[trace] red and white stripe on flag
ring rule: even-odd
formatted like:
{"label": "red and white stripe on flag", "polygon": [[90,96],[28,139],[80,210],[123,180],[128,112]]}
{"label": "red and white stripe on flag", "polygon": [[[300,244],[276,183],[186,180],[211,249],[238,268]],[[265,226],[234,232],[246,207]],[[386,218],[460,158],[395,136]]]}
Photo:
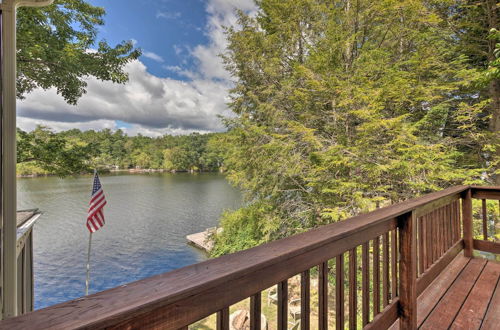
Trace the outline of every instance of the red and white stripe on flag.
{"label": "red and white stripe on flag", "polygon": [[103,207],[107,204],[105,197],[97,172],[94,174],[94,179],[91,197],[89,205],[87,220],[87,227],[90,232],[93,233],[100,229],[100,228],[104,226],[105,222],[103,211]]}

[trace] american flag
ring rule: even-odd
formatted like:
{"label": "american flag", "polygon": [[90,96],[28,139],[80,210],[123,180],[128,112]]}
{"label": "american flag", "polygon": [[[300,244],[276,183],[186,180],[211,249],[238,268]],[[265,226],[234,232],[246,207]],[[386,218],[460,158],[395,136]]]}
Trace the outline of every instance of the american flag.
{"label": "american flag", "polygon": [[86,225],[89,231],[92,233],[96,232],[99,229],[104,226],[105,222],[103,212],[103,208],[106,204],[106,200],[97,172],[95,172],[94,176],[93,187],[90,201],[89,205],[87,221]]}

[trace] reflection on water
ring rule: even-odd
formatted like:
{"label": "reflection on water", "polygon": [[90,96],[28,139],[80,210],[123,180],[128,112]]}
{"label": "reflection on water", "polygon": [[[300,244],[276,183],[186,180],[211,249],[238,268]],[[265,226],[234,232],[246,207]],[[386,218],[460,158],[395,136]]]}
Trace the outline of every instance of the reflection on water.
{"label": "reflection on water", "polygon": [[[152,174],[140,174],[102,175],[101,179],[108,202],[104,210],[107,225],[92,236],[91,283],[90,293],[96,292],[201,261],[205,259],[204,254],[186,244],[185,235],[216,225],[223,209],[236,209],[240,204],[240,194],[226,182],[224,176],[217,174],[184,174],[156,173]],[[85,224],[92,180],[91,176],[61,179],[56,177],[18,179],[18,209],[39,208],[43,213],[34,230],[35,309],[83,296],[84,291],[86,254],[89,234]]]}

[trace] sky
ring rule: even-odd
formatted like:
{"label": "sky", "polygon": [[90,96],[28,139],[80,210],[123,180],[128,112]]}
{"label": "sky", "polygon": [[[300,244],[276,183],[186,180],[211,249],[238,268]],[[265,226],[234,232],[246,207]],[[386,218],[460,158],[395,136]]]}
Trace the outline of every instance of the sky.
{"label": "sky", "polygon": [[230,116],[228,91],[234,83],[234,78],[225,70],[219,55],[224,52],[226,45],[224,27],[237,25],[236,9],[251,13],[256,11],[254,0],[87,0],[90,4],[106,8],[105,25],[99,28],[99,39],[105,39],[109,44],[114,45],[124,40],[131,40],[144,52],[139,59],[128,64],[125,69],[129,76],[129,82],[125,84],[115,84],[89,78],[87,92],[78,102],[77,106],[68,105],[53,89],[46,90],[38,89],[27,95],[25,100],[18,101],[18,127],[24,130],[32,130],[38,125],[45,125],[57,131],[75,128],[100,130],[106,128],[123,130],[130,135],[159,136],[165,134],[181,134],[215,132],[225,131],[219,116]]}

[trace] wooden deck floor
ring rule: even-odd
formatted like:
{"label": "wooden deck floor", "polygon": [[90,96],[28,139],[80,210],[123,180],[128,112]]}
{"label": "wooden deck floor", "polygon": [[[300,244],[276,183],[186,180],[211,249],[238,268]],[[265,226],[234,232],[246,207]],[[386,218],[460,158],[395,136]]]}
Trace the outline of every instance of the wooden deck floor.
{"label": "wooden deck floor", "polygon": [[[418,298],[417,304],[418,308],[417,316],[419,329],[500,329],[500,263],[480,258],[466,258],[460,253]],[[398,320],[390,329],[399,329]]]}

